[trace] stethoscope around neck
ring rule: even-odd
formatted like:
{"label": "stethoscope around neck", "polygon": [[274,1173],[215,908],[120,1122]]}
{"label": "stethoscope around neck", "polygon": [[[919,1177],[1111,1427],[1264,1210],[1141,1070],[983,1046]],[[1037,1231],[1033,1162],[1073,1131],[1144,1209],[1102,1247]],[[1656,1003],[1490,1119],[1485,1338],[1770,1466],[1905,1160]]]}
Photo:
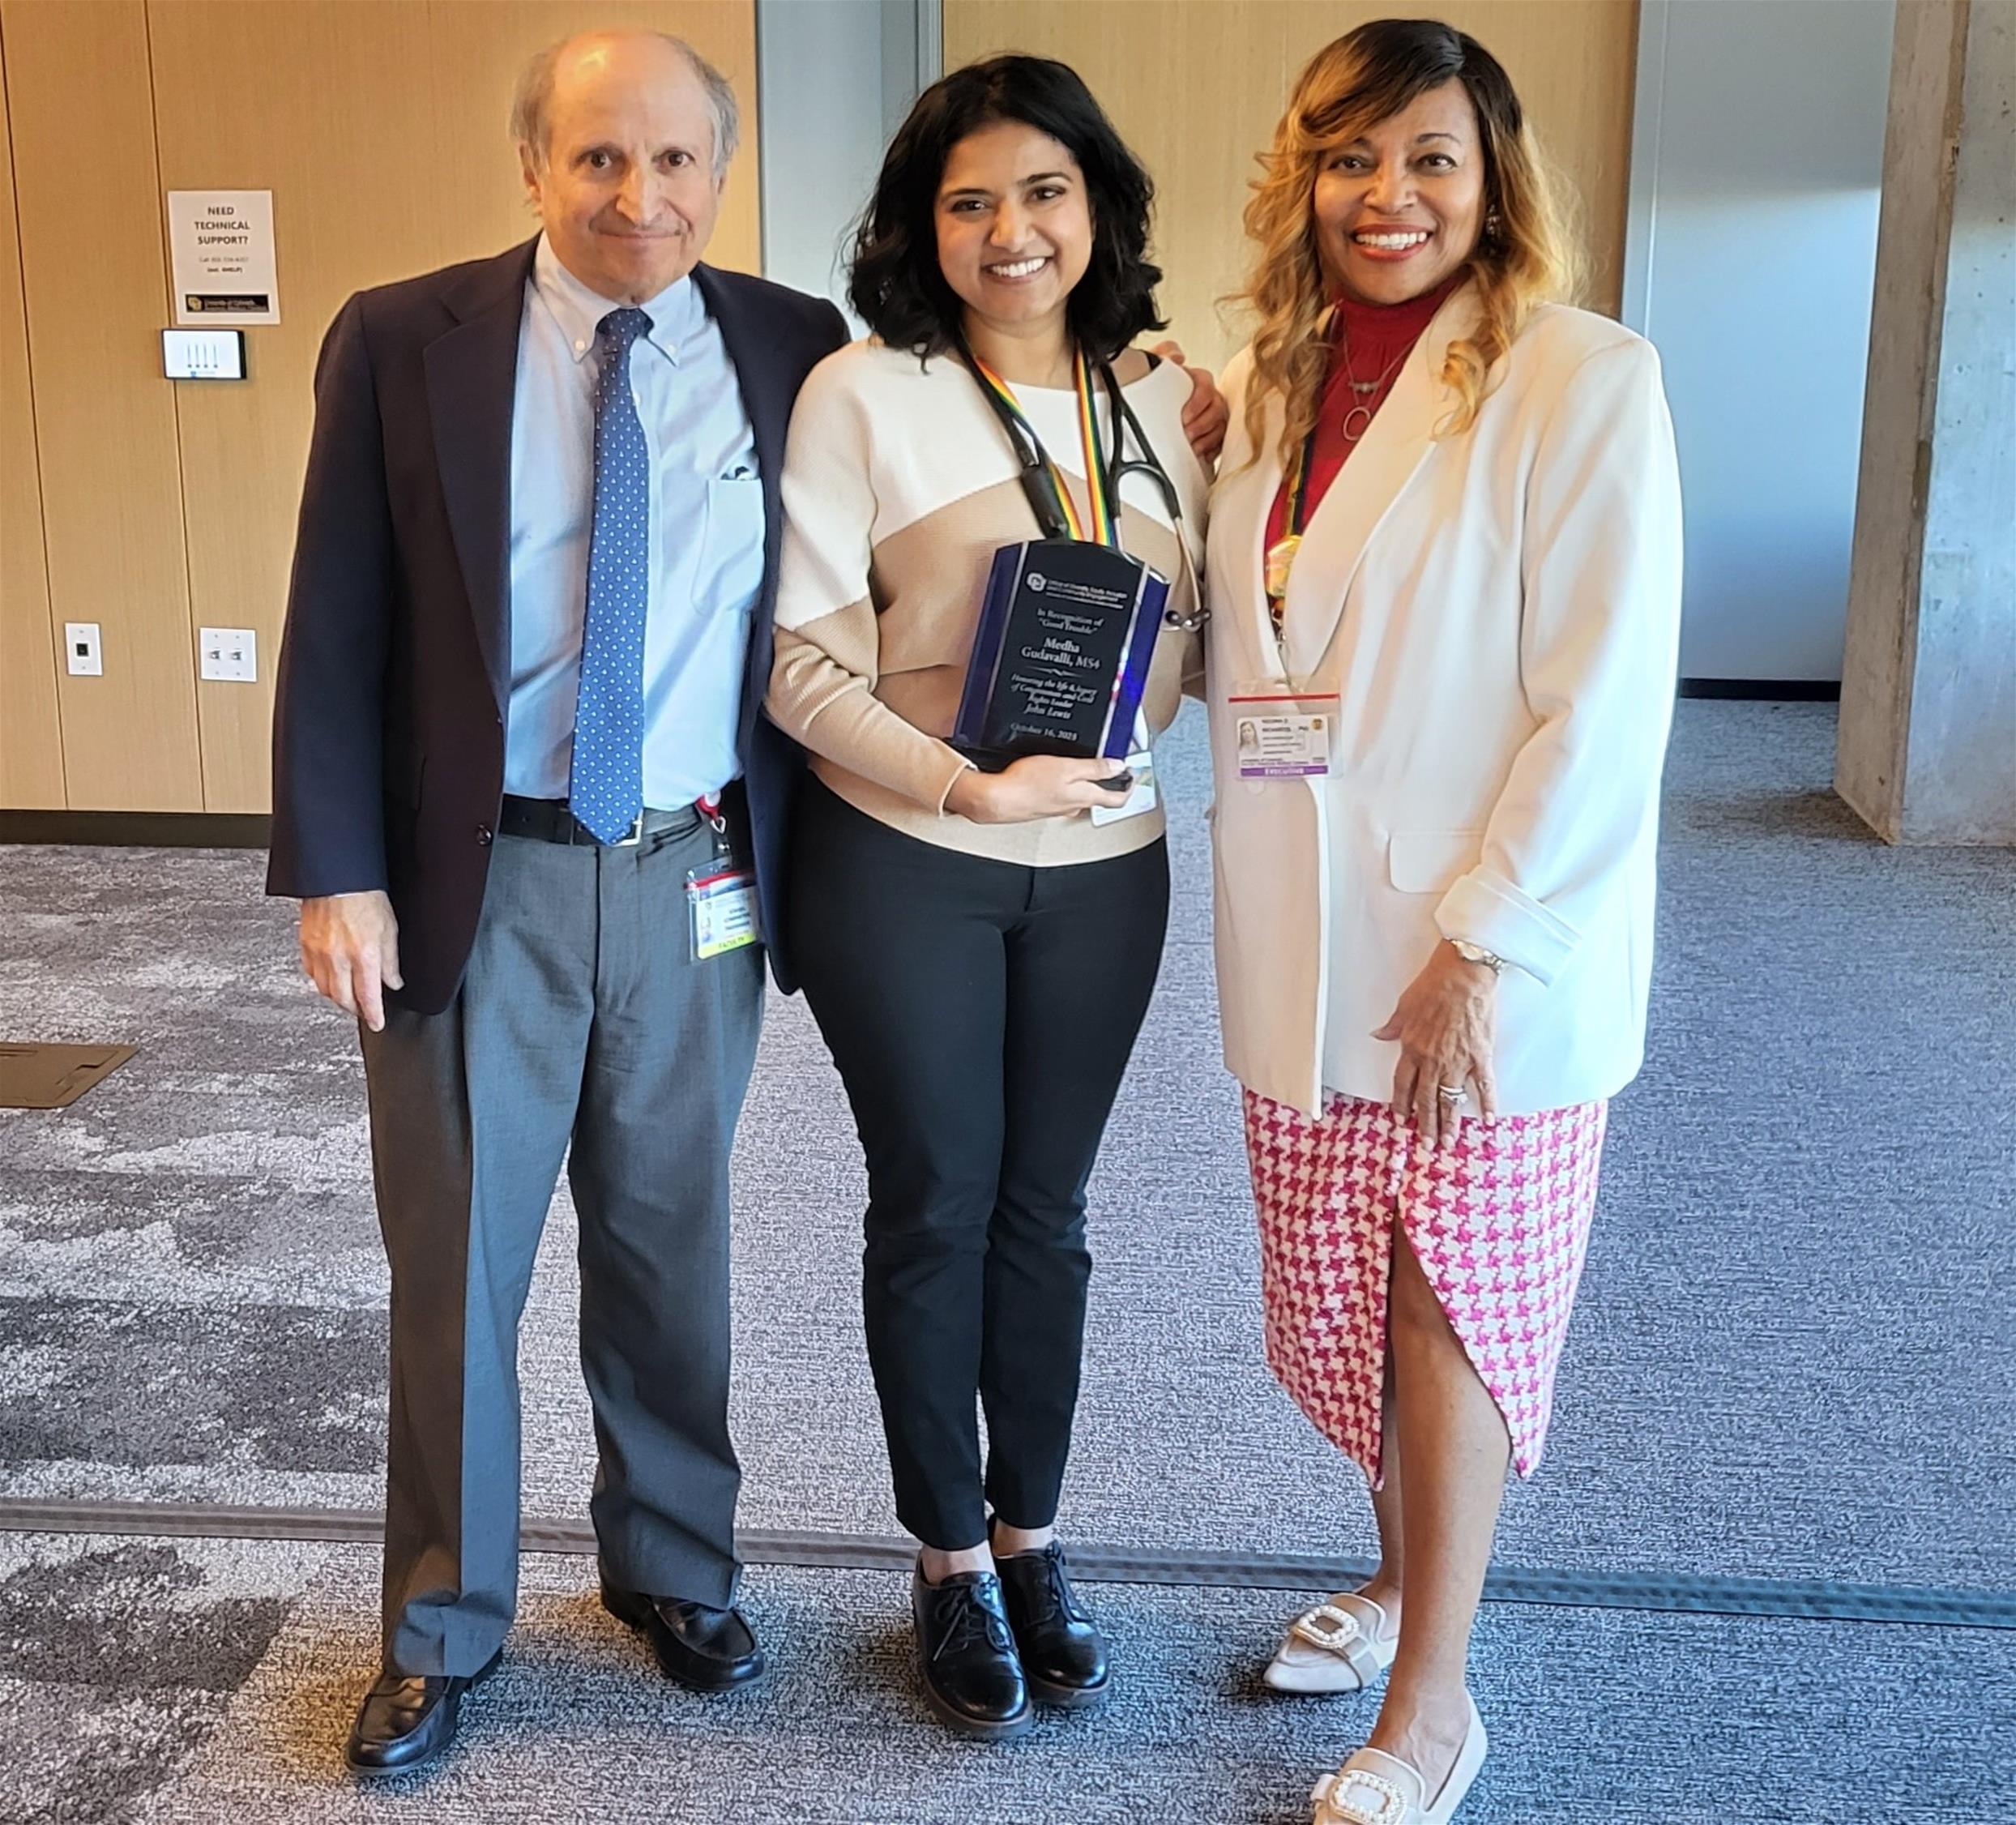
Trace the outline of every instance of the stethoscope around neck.
{"label": "stethoscope around neck", "polygon": [[[1164,610],[1164,624],[1185,633],[1199,632],[1210,619],[1189,558],[1180,494],[1159,460],[1138,418],[1126,400],[1109,361],[1100,361],[1096,365],[1111,403],[1115,447],[1106,466],[1114,524],[1117,526],[1121,483],[1129,474],[1141,475],[1156,489],[1167,512],[1186,568],[1192,569],[1192,612],[1185,614],[1172,605]],[[1027,424],[985,379],[962,339],[955,348],[1009,438],[1018,461],[1021,488],[1045,538],[1069,539],[1071,536],[1051,465]],[[1125,456],[1126,440],[1130,434],[1141,454],[1135,458]]]}

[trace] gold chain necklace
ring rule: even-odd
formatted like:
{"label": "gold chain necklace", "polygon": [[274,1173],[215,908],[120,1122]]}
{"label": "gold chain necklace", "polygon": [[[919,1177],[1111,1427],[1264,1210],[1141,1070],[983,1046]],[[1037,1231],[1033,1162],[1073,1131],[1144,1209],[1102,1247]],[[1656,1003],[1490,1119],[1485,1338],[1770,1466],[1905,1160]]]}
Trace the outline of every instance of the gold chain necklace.
{"label": "gold chain necklace", "polygon": [[[1346,412],[1340,430],[1346,441],[1354,444],[1361,439],[1370,425],[1376,408],[1378,395],[1413,349],[1412,341],[1402,349],[1373,381],[1364,382],[1356,379],[1351,365],[1348,341],[1344,351],[1344,378],[1350,391],[1360,400]],[[1353,420],[1359,421],[1354,430]]]}

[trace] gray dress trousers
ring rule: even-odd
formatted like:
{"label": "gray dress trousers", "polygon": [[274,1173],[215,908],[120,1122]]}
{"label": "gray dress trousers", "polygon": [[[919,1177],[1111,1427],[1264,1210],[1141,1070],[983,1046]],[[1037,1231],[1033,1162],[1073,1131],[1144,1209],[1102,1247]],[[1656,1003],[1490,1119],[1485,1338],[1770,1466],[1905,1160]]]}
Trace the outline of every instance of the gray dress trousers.
{"label": "gray dress trousers", "polygon": [[378,1205],[391,1272],[391,1384],[383,1616],[386,1665],[407,1675],[474,1673],[502,1644],[516,1604],[520,1438],[516,1338],[544,1221],[564,1158],[579,1217],[580,1347],[600,1460],[590,1506],[604,1577],[629,1589],[725,1607],[737,1581],[733,1528],[740,1470],[729,1438],[729,1153],[758,1037],[763,989],[762,954],[755,946],[699,962],[691,957],[685,881],[713,854],[712,831],[699,825],[630,848],[596,848],[499,836],[468,974],[453,1003],[435,1016],[389,1009],[382,1033],[363,1032]]}

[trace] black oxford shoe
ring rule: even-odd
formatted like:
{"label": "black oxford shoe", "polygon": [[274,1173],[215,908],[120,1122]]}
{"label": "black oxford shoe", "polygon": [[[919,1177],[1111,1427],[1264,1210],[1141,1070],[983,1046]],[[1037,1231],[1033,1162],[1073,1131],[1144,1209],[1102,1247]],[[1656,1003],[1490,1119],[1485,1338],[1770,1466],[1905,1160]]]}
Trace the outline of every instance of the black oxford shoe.
{"label": "black oxford shoe", "polygon": [[600,1601],[610,1614],[647,1638],[664,1673],[677,1683],[698,1692],[716,1693],[746,1687],[762,1680],[768,1670],[767,1656],[740,1611],[626,1591],[604,1580]]}
{"label": "black oxford shoe", "polygon": [[1002,1582],[993,1572],[955,1573],[935,1586],[925,1579],[920,1567],[913,1575],[912,1602],[920,1664],[927,1702],[940,1720],[960,1733],[997,1740],[1020,1736],[1030,1728],[1034,1713],[1003,1603]]}
{"label": "black oxford shoe", "polygon": [[1110,1686],[1108,1656],[1102,1635],[1078,1602],[1069,1579],[1062,1547],[1054,1541],[1043,1549],[997,1559],[1007,1614],[1028,1684],[1040,1701],[1061,1707],[1087,1708],[1103,1703]]}
{"label": "black oxford shoe", "polygon": [[365,1696],[345,1746],[348,1767],[361,1776],[374,1776],[406,1772],[434,1760],[453,1742],[463,1695],[493,1673],[501,1660],[501,1652],[472,1676],[405,1676],[389,1669],[383,1671]]}

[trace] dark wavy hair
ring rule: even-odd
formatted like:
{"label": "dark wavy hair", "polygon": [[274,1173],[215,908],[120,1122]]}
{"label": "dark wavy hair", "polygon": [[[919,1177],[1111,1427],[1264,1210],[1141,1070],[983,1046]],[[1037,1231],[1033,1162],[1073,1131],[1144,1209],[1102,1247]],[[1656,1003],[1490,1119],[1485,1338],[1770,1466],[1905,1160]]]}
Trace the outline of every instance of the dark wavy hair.
{"label": "dark wavy hair", "polygon": [[925,357],[947,353],[958,341],[963,306],[941,271],[937,254],[935,202],[950,152],[963,138],[995,122],[1016,121],[1051,136],[1072,152],[1085,180],[1093,229],[1091,263],[1067,301],[1068,322],[1078,344],[1096,359],[1111,360],[1143,332],[1164,327],[1153,296],[1162,271],[1146,257],[1154,185],[1075,71],[1054,59],[1005,54],[955,71],[924,91],[888,148],[871,200],[859,222],[850,264],[848,296],[855,310],[886,344]]}

